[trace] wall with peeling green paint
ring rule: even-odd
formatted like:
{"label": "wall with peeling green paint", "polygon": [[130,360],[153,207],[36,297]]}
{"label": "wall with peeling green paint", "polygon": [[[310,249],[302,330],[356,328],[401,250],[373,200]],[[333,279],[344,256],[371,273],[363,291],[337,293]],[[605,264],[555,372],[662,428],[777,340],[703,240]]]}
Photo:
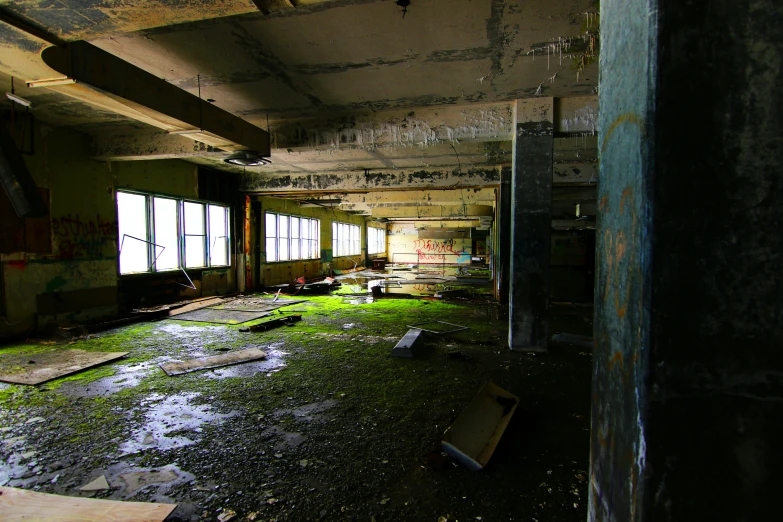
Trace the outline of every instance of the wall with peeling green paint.
{"label": "wall with peeling green paint", "polygon": [[58,292],[105,289],[110,296],[118,284],[117,251],[116,188],[127,188],[193,198],[197,196],[197,166],[179,160],[103,163],[90,159],[85,135],[64,129],[54,129],[45,125],[35,125],[35,146],[33,154],[24,157],[37,186],[49,189],[51,236],[52,254],[34,254],[19,251],[0,255],[2,289],[0,313],[6,320],[0,320],[0,339],[57,324],[78,323],[116,315],[119,311],[117,303],[100,302],[95,306],[84,304],[65,313],[43,316],[37,309],[37,295]]}

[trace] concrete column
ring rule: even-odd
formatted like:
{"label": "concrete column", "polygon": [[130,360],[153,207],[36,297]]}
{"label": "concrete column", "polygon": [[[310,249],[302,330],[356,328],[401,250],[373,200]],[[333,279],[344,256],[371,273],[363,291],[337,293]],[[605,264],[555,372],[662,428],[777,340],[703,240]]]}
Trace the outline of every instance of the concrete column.
{"label": "concrete column", "polygon": [[509,274],[509,346],[512,350],[543,351],[547,350],[548,322],[549,272],[551,223],[551,201],[553,158],[553,123],[554,119],[553,98],[537,98],[516,101],[514,115],[513,163],[511,177],[511,248]]}
{"label": "concrete column", "polygon": [[601,152],[598,197],[596,308],[589,503],[589,521],[766,520],[779,514],[779,492],[783,431],[783,291],[783,234],[779,231],[783,218],[783,105],[780,100],[783,4],[776,0],[606,0],[601,3],[601,58],[599,147]]}
{"label": "concrete column", "polygon": [[494,272],[496,279],[496,289],[498,301],[502,303],[508,302],[509,292],[509,274],[511,258],[511,243],[510,239],[511,231],[511,172],[504,167],[501,172],[495,224],[496,246]]}

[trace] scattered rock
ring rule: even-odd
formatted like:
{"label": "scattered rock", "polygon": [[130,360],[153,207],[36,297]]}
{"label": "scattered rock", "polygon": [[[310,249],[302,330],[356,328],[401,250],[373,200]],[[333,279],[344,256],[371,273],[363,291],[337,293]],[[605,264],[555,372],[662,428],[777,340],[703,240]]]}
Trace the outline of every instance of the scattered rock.
{"label": "scattered rock", "polygon": [[227,522],[235,518],[236,516],[236,512],[230,509],[225,509],[225,510],[221,512],[221,513],[217,518],[219,522]]}

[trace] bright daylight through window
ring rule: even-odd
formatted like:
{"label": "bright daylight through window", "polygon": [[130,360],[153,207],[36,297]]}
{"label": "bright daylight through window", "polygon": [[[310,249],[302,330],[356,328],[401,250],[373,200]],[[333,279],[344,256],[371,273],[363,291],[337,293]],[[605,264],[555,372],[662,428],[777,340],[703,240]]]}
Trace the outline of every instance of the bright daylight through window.
{"label": "bright daylight through window", "polygon": [[378,254],[386,252],[386,230],[370,226],[367,227],[368,239],[368,254]]}
{"label": "bright daylight through window", "polygon": [[360,226],[337,222],[332,222],[333,240],[333,257],[357,255],[361,255],[360,238]]}
{"label": "bright daylight through window", "polygon": [[120,251],[119,256],[119,269],[122,274],[177,270],[183,267],[192,268],[226,266],[230,265],[230,210],[227,206],[138,193],[117,191],[117,207]]}
{"label": "bright daylight through window", "polygon": [[265,212],[265,227],[266,261],[270,262],[320,258],[320,239],[319,220],[281,214]]}

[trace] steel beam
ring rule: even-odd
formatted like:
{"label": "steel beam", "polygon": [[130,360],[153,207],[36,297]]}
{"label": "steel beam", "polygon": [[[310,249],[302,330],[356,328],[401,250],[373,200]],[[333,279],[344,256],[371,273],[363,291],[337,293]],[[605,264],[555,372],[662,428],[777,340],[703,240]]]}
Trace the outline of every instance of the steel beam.
{"label": "steel beam", "polygon": [[42,59],[46,64],[66,77],[76,80],[76,84],[54,87],[57,91],[88,102],[95,101],[99,107],[102,103],[123,108],[134,114],[139,113],[145,117],[145,121],[165,130],[177,132],[188,138],[225,150],[253,150],[264,156],[270,156],[269,133],[246,121],[219,108],[87,42],[77,40],[62,47],[49,47],[42,52]]}

